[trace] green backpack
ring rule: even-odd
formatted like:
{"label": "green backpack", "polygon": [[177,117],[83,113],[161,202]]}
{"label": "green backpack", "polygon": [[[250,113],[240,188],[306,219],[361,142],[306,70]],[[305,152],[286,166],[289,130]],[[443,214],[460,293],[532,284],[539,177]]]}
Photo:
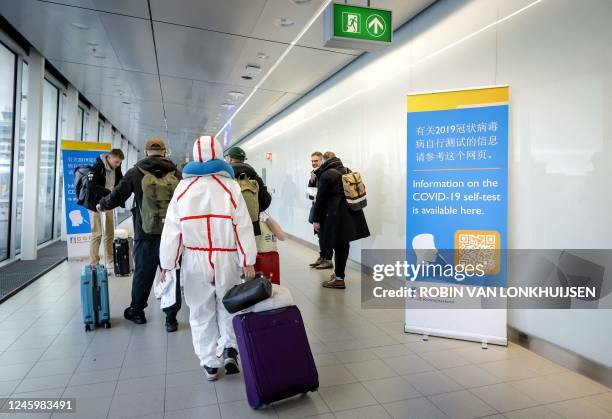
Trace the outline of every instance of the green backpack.
{"label": "green backpack", "polygon": [[147,234],[161,234],[163,229],[165,219],[168,206],[172,198],[174,191],[179,182],[174,170],[160,177],[139,167],[137,168],[142,172],[143,176],[141,183],[143,195],[142,204],[140,211],[143,231]]}
{"label": "green backpack", "polygon": [[238,178],[236,179],[240,187],[242,195],[246,203],[251,220],[255,222],[259,220],[259,203],[258,199],[259,185],[256,180],[249,180],[244,173]]}

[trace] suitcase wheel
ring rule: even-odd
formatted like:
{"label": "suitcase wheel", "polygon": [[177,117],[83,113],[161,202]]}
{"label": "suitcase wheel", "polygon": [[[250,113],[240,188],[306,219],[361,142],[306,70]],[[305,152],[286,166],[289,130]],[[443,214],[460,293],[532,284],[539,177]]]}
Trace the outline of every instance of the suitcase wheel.
{"label": "suitcase wheel", "polygon": [[111,328],[111,323],[109,321],[105,321],[103,324],[103,326],[106,330],[107,329]]}
{"label": "suitcase wheel", "polygon": [[88,332],[86,331],[91,331],[92,329],[90,325],[91,324],[85,324],[85,331]]}

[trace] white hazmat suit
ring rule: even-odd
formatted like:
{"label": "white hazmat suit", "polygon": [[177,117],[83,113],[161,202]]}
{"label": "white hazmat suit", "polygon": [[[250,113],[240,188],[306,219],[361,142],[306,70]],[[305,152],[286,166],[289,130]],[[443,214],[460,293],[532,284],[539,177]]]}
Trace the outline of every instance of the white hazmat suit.
{"label": "white hazmat suit", "polygon": [[[228,173],[221,171],[214,174],[191,176],[185,170],[183,179],[177,187],[168,208],[160,246],[160,266],[169,270],[176,268],[182,255],[181,266],[185,300],[190,310],[190,323],[195,353],[199,357],[201,366],[216,368],[223,367],[222,353],[225,348],[238,348],[232,324],[232,315],[228,313],[222,303],[222,299],[227,290],[241,282],[240,277],[245,267],[254,265],[257,252],[252,223],[238,184]],[[202,136],[195,141],[193,152],[195,162],[205,162],[216,159],[223,159],[223,148],[212,136]]]}

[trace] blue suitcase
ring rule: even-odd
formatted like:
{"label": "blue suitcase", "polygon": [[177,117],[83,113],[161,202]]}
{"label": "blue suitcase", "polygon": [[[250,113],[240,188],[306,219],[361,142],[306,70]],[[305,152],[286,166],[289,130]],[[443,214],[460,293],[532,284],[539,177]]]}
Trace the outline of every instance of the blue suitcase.
{"label": "blue suitcase", "polygon": [[108,289],[108,276],[106,268],[102,265],[98,265],[94,267],[87,265],[82,268],[80,281],[81,289],[81,299],[83,319],[86,331],[92,330],[96,327],[102,326],[105,328],[111,328]]}

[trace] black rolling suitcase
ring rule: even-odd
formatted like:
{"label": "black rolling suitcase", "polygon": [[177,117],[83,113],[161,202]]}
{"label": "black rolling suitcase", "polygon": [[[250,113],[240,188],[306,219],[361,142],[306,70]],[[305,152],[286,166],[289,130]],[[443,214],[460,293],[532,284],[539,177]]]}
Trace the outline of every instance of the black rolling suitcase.
{"label": "black rolling suitcase", "polygon": [[118,238],[113,241],[113,249],[114,271],[115,276],[123,276],[130,275],[131,271],[130,248],[129,239],[124,239]]}

